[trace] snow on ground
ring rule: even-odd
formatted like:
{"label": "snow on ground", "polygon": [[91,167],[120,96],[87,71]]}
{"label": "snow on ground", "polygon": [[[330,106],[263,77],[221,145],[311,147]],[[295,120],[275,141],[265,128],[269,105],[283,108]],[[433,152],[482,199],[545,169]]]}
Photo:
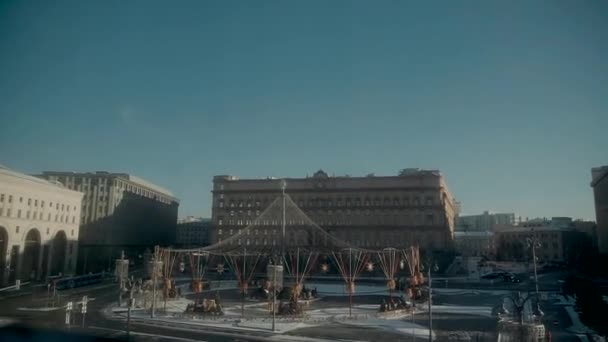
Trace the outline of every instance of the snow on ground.
{"label": "snow on ground", "polygon": [[492,317],[492,308],[488,306],[473,306],[451,305],[433,305],[432,309],[434,314],[435,313],[462,314],[473,315],[487,317]]}
{"label": "snow on ground", "polygon": [[[304,284],[306,288],[312,289],[316,287],[319,294],[327,296],[348,296],[348,293],[346,291],[345,283],[327,283],[307,282]],[[356,284],[355,289],[355,295],[388,295],[389,292],[386,286],[362,284]],[[394,296],[397,292],[393,291]]]}
{"label": "snow on ground", "polygon": [[[382,316],[378,316],[378,305],[373,304],[361,305],[352,305],[352,316],[349,315],[349,309],[346,304],[341,306],[313,309],[306,309],[302,318],[284,317],[276,317],[275,332],[281,334],[297,329],[333,323],[364,327],[378,328],[409,336],[427,337],[429,333],[428,328],[411,322],[411,314],[406,312],[397,312]],[[268,313],[267,302],[246,302],[244,306],[246,317],[242,318],[241,303],[234,301],[223,302],[224,316],[211,316],[204,318],[189,318],[189,314],[184,314],[186,307],[192,300],[182,298],[166,301],[167,314],[158,314],[156,320],[191,325],[243,330],[257,330],[270,331],[272,326],[272,319]],[[492,308],[487,306],[433,305],[433,313],[456,313],[487,317],[491,317]],[[317,288],[318,293],[325,296],[347,296],[343,283],[318,283],[313,282],[305,284],[307,288]],[[356,295],[389,295],[386,287],[379,285],[364,285],[356,286]],[[434,289],[439,293],[446,295],[463,295],[463,291],[470,294],[471,290],[447,289]],[[143,310],[132,312],[133,317],[148,320],[150,315]],[[508,291],[476,290],[474,294],[485,293],[500,295]],[[164,307],[164,302],[159,302],[158,307],[160,312]],[[420,311],[426,310],[426,304],[418,307]]]}
{"label": "snow on ground", "polygon": [[578,312],[576,312],[575,307],[576,300],[570,296],[559,296],[556,305],[563,305],[565,310],[571,319],[572,325],[566,329],[575,333],[583,334],[590,333],[594,333],[594,331],[582,323],[579,316]]}
{"label": "snow on ground", "polygon": [[46,312],[60,310],[58,309],[62,309],[65,307],[61,307],[57,306],[58,307],[21,307],[16,309],[19,311],[31,311]]}
{"label": "snow on ground", "polygon": [[513,293],[513,291],[503,290],[489,290],[467,289],[445,288],[433,288],[433,293],[445,295],[454,295],[458,296],[465,295],[476,295],[474,296],[483,295],[489,295],[504,296],[509,295]]}

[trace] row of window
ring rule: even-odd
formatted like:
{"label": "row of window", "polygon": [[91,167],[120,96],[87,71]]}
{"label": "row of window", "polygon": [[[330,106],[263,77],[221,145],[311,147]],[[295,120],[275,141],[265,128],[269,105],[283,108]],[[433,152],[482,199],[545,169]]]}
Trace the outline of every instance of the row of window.
{"label": "row of window", "polygon": [[[371,198],[337,198],[333,199],[329,198],[317,198],[303,199],[293,198],[293,201],[300,207],[349,207],[353,206],[357,207],[364,206],[407,206],[411,205],[416,206],[425,205],[430,206],[435,204],[432,196],[427,196],[423,199],[417,196],[410,199],[410,197],[394,197],[392,198],[386,197],[382,200],[379,198],[369,199]],[[241,208],[249,208],[254,207],[259,208],[262,204],[260,200],[249,200],[245,201],[241,200],[232,200],[227,203],[227,207],[234,208],[236,207]],[[225,204],[223,194],[219,195],[218,207],[223,208]],[[267,199],[262,202],[267,203],[271,200]]]}
{"label": "row of window", "polygon": [[[46,220],[44,217],[44,213],[40,212],[27,210],[23,218],[27,219],[51,221],[52,217],[52,213],[47,213]],[[71,216],[62,214],[55,214],[54,221],[55,222],[69,223],[71,220],[71,223],[75,223],[75,216]],[[4,209],[0,207],[0,217],[4,216],[10,218],[12,217],[12,213],[11,208],[6,209],[6,213]],[[16,218],[22,218],[22,210],[18,208]]]}
{"label": "row of window", "polygon": [[[381,224],[392,225],[397,224],[430,225],[441,224],[441,219],[438,223],[433,214],[427,214],[423,216],[422,214],[408,215],[371,215],[367,212],[364,218],[358,218],[341,216],[325,217],[311,217],[316,224],[323,225],[342,225],[365,224]],[[240,226],[253,224],[255,220],[238,218],[236,219],[230,218],[226,221],[223,216],[219,216],[217,222],[219,226],[228,225],[235,225]],[[280,220],[258,220],[257,224],[265,226],[274,226],[282,224]],[[285,224],[289,226],[298,225],[305,225],[310,223],[303,220],[287,220]]]}
{"label": "row of window", "polygon": [[[39,203],[41,208],[45,208],[46,201],[42,200],[27,198],[27,205],[30,206],[39,207]],[[55,203],[55,210],[65,211],[70,212],[70,206],[65,204]],[[6,198],[8,204],[13,202],[13,195],[7,194],[9,195],[0,194],[0,203],[4,203]],[[23,203],[24,198],[19,196],[19,203]],[[53,202],[49,202],[49,208],[53,208]],[[76,206],[73,206],[73,210],[76,210]]]}
{"label": "row of window", "polygon": [[[20,226],[16,226],[15,228],[15,232],[17,235],[20,231]],[[50,228],[47,227],[46,230],[46,235],[50,235]],[[74,229],[72,229],[70,235],[70,236],[74,236]]]}
{"label": "row of window", "polygon": [[[356,246],[380,247],[383,246],[401,246],[399,245],[407,246],[411,244],[406,240],[398,241],[385,238],[383,239],[364,240],[354,239],[345,240],[345,242]],[[277,240],[264,238],[262,239],[242,239],[234,239],[228,244],[241,246],[243,245],[248,246],[252,245],[257,246],[277,246]],[[304,240],[287,239],[285,244],[292,246],[303,246],[308,244],[308,241]],[[440,244],[435,240],[430,240],[423,242],[417,240],[416,243],[433,248],[438,248]],[[218,242],[222,242],[222,238],[218,238]],[[327,245],[327,241],[323,244]]]}

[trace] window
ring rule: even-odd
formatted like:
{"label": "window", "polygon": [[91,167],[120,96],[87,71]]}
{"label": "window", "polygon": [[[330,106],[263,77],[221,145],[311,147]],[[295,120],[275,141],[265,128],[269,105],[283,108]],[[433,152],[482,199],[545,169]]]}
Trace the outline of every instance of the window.
{"label": "window", "polygon": [[11,217],[11,210],[9,207],[7,210],[7,217]]}
{"label": "window", "polygon": [[37,218],[37,213],[35,210],[33,213],[33,219],[36,220]]}
{"label": "window", "polygon": [[220,217],[218,219],[218,225],[223,225],[223,219],[224,218]]}
{"label": "window", "polygon": [[0,208],[0,216],[4,215],[3,214],[3,209],[5,208]]}
{"label": "window", "polygon": [[223,208],[224,207],[224,203],[225,202],[221,201],[218,203],[219,207],[219,208]]}
{"label": "window", "polygon": [[37,198],[34,202],[34,206],[37,207],[38,206],[38,202]]}
{"label": "window", "polygon": [[74,236],[74,231],[72,228],[71,232],[71,236]]}
{"label": "window", "polygon": [[23,197],[20,197],[19,200],[20,203],[24,202],[23,201]]}
{"label": "window", "polygon": [[12,195],[9,195],[8,198],[8,203],[12,203],[12,197],[13,199]]}
{"label": "window", "polygon": [[29,205],[31,205],[31,200],[29,197],[27,203]]}
{"label": "window", "polygon": [[5,195],[4,194],[0,194],[0,202],[4,202],[4,199]]}
{"label": "window", "polygon": [[72,216],[72,223],[75,223],[75,216]]}
{"label": "window", "polygon": [[218,229],[218,235],[222,235],[222,229]]}
{"label": "window", "polygon": [[59,210],[59,203],[56,203],[56,210]]}
{"label": "window", "polygon": [[26,218],[29,219],[30,219],[30,213],[29,209],[26,213]]}
{"label": "window", "polygon": [[48,213],[47,221],[50,221],[51,219],[51,215],[52,214]]}
{"label": "window", "polygon": [[53,203],[51,201],[49,204],[50,209],[51,208],[53,207]]}
{"label": "window", "polygon": [[61,206],[61,211],[64,211],[65,209],[65,207],[63,203]]}
{"label": "window", "polygon": [[43,201],[41,201],[41,207],[44,208],[45,204],[45,202]]}
{"label": "window", "polygon": [[56,214],[55,217],[55,222],[58,222],[58,214]]}
{"label": "window", "polygon": [[19,233],[20,227],[18,226],[16,226],[15,232],[18,233]]}
{"label": "window", "polygon": [[46,235],[49,235],[50,232],[50,228],[47,227],[46,230]]}

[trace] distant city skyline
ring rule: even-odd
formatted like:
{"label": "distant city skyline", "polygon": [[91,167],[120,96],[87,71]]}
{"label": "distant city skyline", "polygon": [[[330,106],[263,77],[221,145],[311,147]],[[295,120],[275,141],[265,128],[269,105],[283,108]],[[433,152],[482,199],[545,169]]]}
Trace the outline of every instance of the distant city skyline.
{"label": "distant city skyline", "polygon": [[402,168],[440,169],[465,214],[477,214],[489,209],[525,217],[567,216],[595,220],[590,168],[608,164],[605,141],[608,124],[608,44],[608,1],[503,2],[410,2],[308,1],[304,2],[182,1],[178,4],[150,1],[58,1],[48,2],[0,1],[0,164],[33,175],[45,170],[126,172],[171,190],[180,200],[179,217],[194,216],[210,217],[212,176],[228,173],[243,178],[274,177],[302,177],[321,169],[332,175],[396,175]]}

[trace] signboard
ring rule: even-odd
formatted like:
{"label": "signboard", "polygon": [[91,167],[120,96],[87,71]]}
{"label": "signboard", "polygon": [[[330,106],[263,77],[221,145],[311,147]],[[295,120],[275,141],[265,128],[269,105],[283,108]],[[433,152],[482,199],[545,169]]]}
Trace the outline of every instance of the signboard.
{"label": "signboard", "polygon": [[84,314],[87,312],[87,308],[88,296],[84,295],[86,296],[83,296],[81,306],[81,313]]}

